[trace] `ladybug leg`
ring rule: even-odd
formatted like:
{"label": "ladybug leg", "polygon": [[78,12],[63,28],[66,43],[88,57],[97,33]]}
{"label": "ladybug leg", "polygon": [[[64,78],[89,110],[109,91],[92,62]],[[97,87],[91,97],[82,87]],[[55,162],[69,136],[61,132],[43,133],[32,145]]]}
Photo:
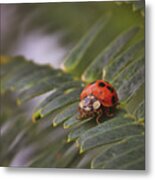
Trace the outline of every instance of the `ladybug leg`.
{"label": "ladybug leg", "polygon": [[98,116],[96,118],[96,123],[99,124],[100,124],[101,117],[103,116],[103,112],[101,108],[97,113],[98,113]]}
{"label": "ladybug leg", "polygon": [[82,120],[88,117],[89,115],[90,114],[86,114],[86,112],[82,109],[79,107],[78,110],[79,113],[76,117],[77,119]]}
{"label": "ladybug leg", "polygon": [[78,109],[79,115],[78,114],[76,118],[80,120],[82,120],[84,116],[84,114],[83,110],[79,107]]}
{"label": "ladybug leg", "polygon": [[114,115],[114,113],[110,111],[113,111],[113,108],[106,108],[105,111],[106,116],[109,117],[113,117]]}

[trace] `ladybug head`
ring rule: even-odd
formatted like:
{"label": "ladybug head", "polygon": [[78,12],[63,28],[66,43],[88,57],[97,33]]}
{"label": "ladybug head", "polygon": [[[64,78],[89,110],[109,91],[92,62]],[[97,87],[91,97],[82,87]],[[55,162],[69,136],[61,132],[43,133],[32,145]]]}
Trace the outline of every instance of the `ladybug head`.
{"label": "ladybug head", "polygon": [[96,97],[92,95],[89,95],[87,96],[80,101],[79,106],[79,107],[85,111],[92,111],[97,110],[101,107],[101,103],[100,102]]}

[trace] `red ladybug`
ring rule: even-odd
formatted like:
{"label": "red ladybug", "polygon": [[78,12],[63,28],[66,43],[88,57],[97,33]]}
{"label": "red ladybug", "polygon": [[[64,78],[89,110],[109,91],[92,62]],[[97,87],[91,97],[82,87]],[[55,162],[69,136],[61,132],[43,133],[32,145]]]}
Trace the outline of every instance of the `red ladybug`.
{"label": "red ladybug", "polygon": [[104,115],[108,117],[112,117],[115,109],[118,104],[118,96],[115,90],[112,86],[111,84],[106,81],[102,80],[98,80],[94,82],[87,85],[83,90],[80,96],[79,111],[80,114],[79,119],[82,119],[90,117],[97,116],[96,121],[98,123],[99,123],[99,119]]}

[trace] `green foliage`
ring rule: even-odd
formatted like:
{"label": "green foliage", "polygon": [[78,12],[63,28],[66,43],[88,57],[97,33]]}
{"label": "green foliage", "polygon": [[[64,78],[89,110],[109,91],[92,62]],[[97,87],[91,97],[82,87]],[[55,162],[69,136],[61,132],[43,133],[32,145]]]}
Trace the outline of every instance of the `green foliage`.
{"label": "green foliage", "polygon": [[[2,100],[1,127],[1,150],[0,161],[2,166],[14,165],[14,161],[19,154],[22,153],[23,161],[20,165],[34,167],[88,168],[115,169],[145,169],[144,114],[144,19],[139,12],[133,12],[130,4],[125,4],[117,5],[113,3],[101,3],[100,6],[96,5],[97,12],[100,12],[92,23],[92,27],[88,28],[83,36],[63,62],[60,69],[55,69],[48,65],[38,65],[21,57],[17,57],[1,56],[1,69],[0,73],[1,79],[1,96]],[[93,118],[89,118],[82,121],[77,119],[78,114],[77,110],[80,93],[85,84],[97,79],[105,79],[111,82],[117,90],[119,95],[120,104],[113,118],[102,117],[102,121],[98,126]],[[65,12],[64,16],[60,18],[56,11],[52,12],[50,18],[58,18],[58,23],[55,27],[57,29],[58,24],[67,26],[72,31],[72,22],[74,22],[74,16],[67,21],[68,16],[67,9],[71,10],[75,13],[83,8],[79,3],[77,7],[73,6],[73,10],[70,6],[58,7]],[[34,105],[32,113],[31,101],[33,98],[47,94],[41,102]],[[46,6],[42,9],[47,9],[47,13],[52,8]],[[48,19],[50,15],[45,13],[46,17]],[[73,32],[72,37],[76,39]]]}

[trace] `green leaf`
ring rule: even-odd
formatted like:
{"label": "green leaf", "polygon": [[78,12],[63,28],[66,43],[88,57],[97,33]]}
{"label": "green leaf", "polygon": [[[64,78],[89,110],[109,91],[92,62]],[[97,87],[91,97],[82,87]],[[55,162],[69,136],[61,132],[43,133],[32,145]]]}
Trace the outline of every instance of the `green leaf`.
{"label": "green leaf", "polygon": [[[86,122],[79,125],[79,124],[78,122],[78,127],[72,128],[69,133],[68,135],[67,142],[70,142],[77,139],[79,136],[88,130],[95,125],[90,121],[86,121],[88,122],[84,121]],[[67,125],[64,126],[67,127]]]}
{"label": "green leaf", "polygon": [[37,110],[42,109],[51,101],[58,96],[62,95],[62,93],[63,93],[67,90],[76,89],[74,88],[80,87],[82,86],[81,82],[77,81],[68,81],[70,82],[66,82],[66,83],[59,86],[60,87],[56,89],[50,93],[51,94],[47,96],[41,103],[37,108]]}
{"label": "green leaf", "polygon": [[35,113],[38,117],[38,112],[40,115],[40,117],[43,117],[47,115],[53,111],[59,108],[64,107],[64,106],[72,103],[79,100],[79,95],[81,91],[81,87],[80,89],[74,90],[69,93],[65,94],[63,94],[60,96],[59,96],[51,101],[42,109],[39,110]]}
{"label": "green leaf", "polygon": [[93,119],[91,117],[86,119],[85,120],[80,122],[79,118],[78,120],[78,115],[80,114],[76,113],[75,115],[70,118],[66,121],[64,122],[63,127],[66,129],[71,128],[77,125],[79,125],[79,123],[82,124],[87,123],[85,122],[89,121]]}
{"label": "green leaf", "polygon": [[118,73],[117,74],[113,79],[112,83],[114,84],[114,88],[115,86],[117,90],[118,88],[119,97],[122,101],[123,100],[132,95],[139,87],[144,81],[144,59],[145,58],[142,57],[138,58],[133,62],[128,65],[128,66]]}
{"label": "green leaf", "polygon": [[22,91],[19,91],[18,98],[18,100],[19,104],[29,100],[44,93],[48,92],[52,90],[61,85],[65,85],[64,81],[66,82],[71,80],[71,77],[67,75],[62,77],[63,76],[57,75],[53,75],[55,76],[48,76],[37,83],[35,84],[26,86]]}
{"label": "green leaf", "polygon": [[138,0],[139,1],[135,1],[133,4],[133,10],[136,11],[141,10],[142,14],[143,15],[144,15],[145,5],[145,0]]}
{"label": "green leaf", "polygon": [[[6,77],[8,73],[8,72],[12,71],[13,72],[16,68],[17,70],[17,65],[20,69],[20,65],[21,66],[27,61],[24,61],[24,58],[20,56],[12,58],[12,57],[5,56],[1,56],[1,69],[0,73],[1,71],[1,76],[6,78]],[[3,62],[4,60],[4,64]]]}
{"label": "green leaf", "polygon": [[66,57],[66,58],[61,66],[63,70],[67,72],[71,72],[74,71],[75,67],[78,66],[79,63],[84,55],[84,54],[89,47],[93,42],[93,41],[96,37],[98,34],[106,24],[109,18],[107,16],[104,21],[102,17],[89,31],[80,41],[77,45],[70,53],[68,57]]}
{"label": "green leaf", "polygon": [[85,81],[91,82],[95,80],[96,79],[100,79],[102,75],[102,72],[103,68],[108,62],[112,58],[120,51],[133,36],[138,32],[139,28],[135,27],[134,27],[122,33],[112,42],[99,54],[93,62],[86,70],[82,76],[82,79]]}
{"label": "green leaf", "polygon": [[[101,145],[115,142],[121,140],[126,137],[129,136],[136,134],[140,134],[142,133],[144,129],[142,127],[128,119],[123,118],[119,117],[121,118],[117,118],[106,123],[106,122],[100,125],[89,130],[85,133],[81,135],[77,142],[80,147],[80,152],[83,152],[97,146]],[[90,135],[91,133],[91,137]]]}
{"label": "green leaf", "polygon": [[53,120],[53,126],[57,126],[58,125],[69,118],[77,112],[78,103],[76,102],[72,104],[71,104],[68,106],[63,110],[59,113],[57,114]]}
{"label": "green leaf", "polygon": [[[142,103],[144,103],[144,95],[145,97],[144,91],[145,89],[144,84],[142,84],[133,95],[127,102],[126,105],[126,107],[129,112],[129,113],[134,114],[136,114],[136,111],[140,108]],[[141,114],[144,114],[144,109],[145,108],[141,109]],[[145,116],[141,116],[141,118],[143,117]]]}
{"label": "green leaf", "polygon": [[140,119],[145,117],[145,106],[144,101],[142,101],[135,110],[134,114],[136,115],[137,119]]}
{"label": "green leaf", "polygon": [[69,166],[72,162],[78,155],[78,149],[75,144],[71,144],[70,146],[69,144],[69,147],[65,149],[65,150],[60,159],[57,161],[56,166],[57,167],[64,168]]}
{"label": "green leaf", "polygon": [[39,75],[42,79],[48,76],[51,76],[55,74],[57,72],[53,70],[51,70],[53,69],[48,66],[45,66],[41,68],[38,67],[37,69],[30,73],[25,76],[22,77],[22,79],[19,75],[18,77],[18,81],[16,83],[12,84],[13,87],[11,88],[18,91],[22,91],[22,89],[26,88],[26,84],[32,85],[38,81],[38,79]]}
{"label": "green leaf", "polygon": [[132,169],[144,169],[144,163],[143,163],[139,166],[137,168],[133,167],[131,167],[131,164],[135,164],[139,163],[139,160],[144,160],[144,144],[145,144],[143,135],[140,135],[136,136],[131,136],[127,138],[126,138],[118,143],[115,144],[110,147],[105,151],[104,151],[95,157],[92,162],[91,165],[92,168],[96,168],[113,169],[127,169],[127,167],[130,167]]}
{"label": "green leaf", "polygon": [[34,63],[30,62],[28,63],[23,63],[23,66],[21,67],[16,67],[19,69],[15,72],[14,73],[14,74],[11,78],[11,73],[10,76],[7,77],[8,80],[7,81],[5,84],[5,89],[13,89],[14,84],[24,77],[30,74],[31,72],[36,70],[37,69],[39,68],[35,66]]}
{"label": "green leaf", "polygon": [[104,69],[103,79],[107,79],[107,80],[111,81],[111,79],[115,77],[115,75],[119,72],[124,68],[128,65],[127,64],[134,60],[133,57],[134,59],[135,55],[139,52],[140,48],[141,50],[144,46],[144,40],[141,41],[135,44],[133,44],[128,48],[124,50],[126,51],[124,51],[115,58],[114,57],[110,63],[108,63],[108,64]]}

